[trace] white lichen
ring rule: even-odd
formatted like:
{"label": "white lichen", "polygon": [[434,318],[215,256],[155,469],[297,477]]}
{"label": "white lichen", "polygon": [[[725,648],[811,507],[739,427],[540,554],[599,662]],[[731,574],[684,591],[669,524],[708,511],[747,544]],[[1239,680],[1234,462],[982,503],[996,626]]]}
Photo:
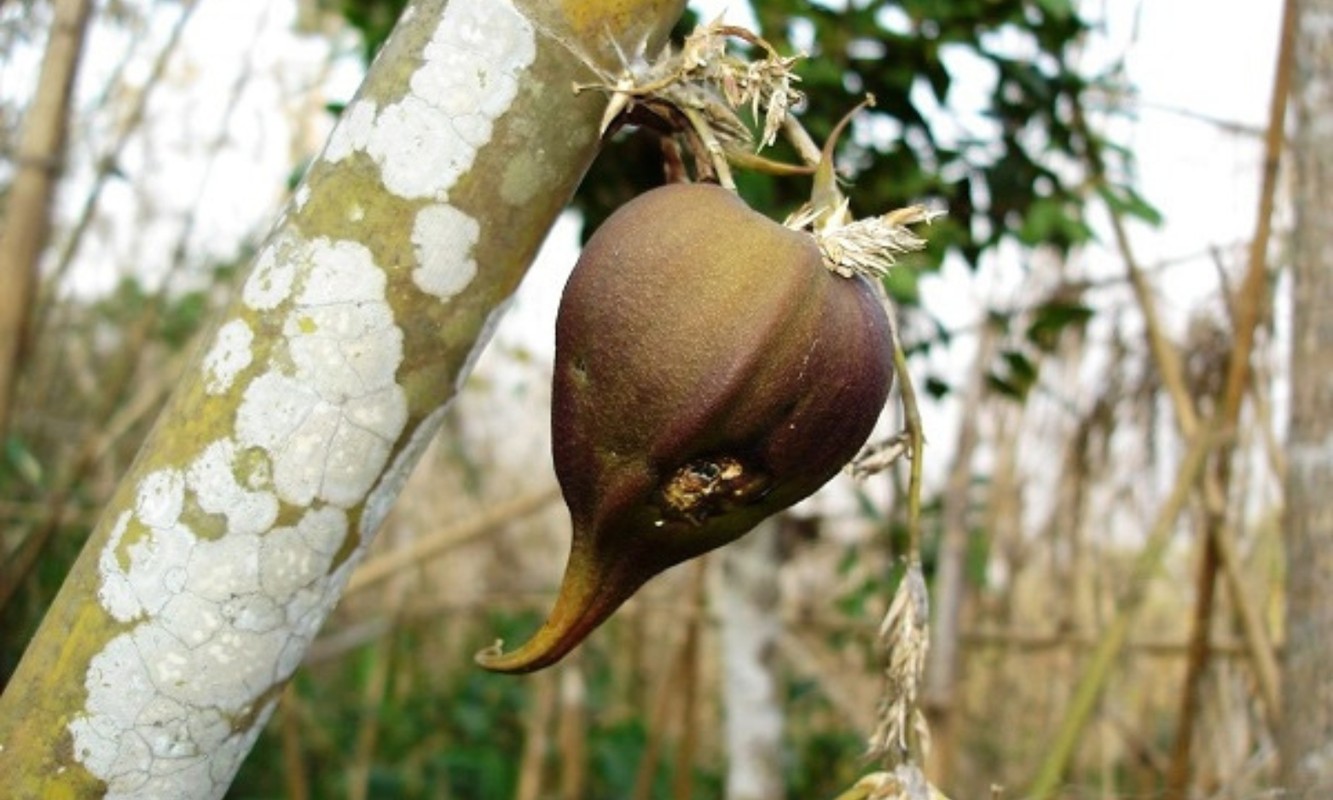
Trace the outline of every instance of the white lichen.
{"label": "white lichen", "polygon": [[239,372],[251,364],[252,357],[251,346],[253,340],[253,332],[244,320],[234,319],[221,326],[216,334],[213,346],[205,356],[203,362],[206,392],[213,395],[226,394]]}
{"label": "white lichen", "polygon": [[[282,313],[283,352],[249,381],[236,414],[235,435],[207,442],[183,468],[154,470],[140,482],[130,511],[122,512],[99,558],[99,599],[112,618],[135,626],[116,637],[92,661],[86,682],[87,705],[69,726],[78,759],[109,786],[109,797],[197,796],[199,785],[215,785],[219,794],[256,731],[234,723],[255,718],[255,703],[290,675],[340,593],[355,557],[336,571],[331,567],[350,534],[347,510],[364,501],[406,424],[406,398],[395,378],[402,356],[402,334],[385,299],[386,279],[363,245],[319,239],[301,246],[289,241],[283,250],[293,278],[274,261],[263,266],[271,280],[254,286],[253,299]],[[295,525],[276,528],[280,499],[307,508]],[[201,514],[221,519],[208,538],[196,530]]]}
{"label": "white lichen", "polygon": [[278,239],[262,249],[257,256],[251,273],[242,289],[242,301],[251,309],[258,311],[267,311],[275,308],[289,297],[296,274],[296,263],[290,259],[279,255],[284,240]]}
{"label": "white lichen", "polygon": [[476,275],[477,266],[472,253],[480,235],[480,227],[477,221],[452,206],[441,204],[428,206],[420,210],[415,217],[411,238],[418,266],[412,272],[413,282],[419,289],[446,301],[465,289]]}
{"label": "white lichen", "polygon": [[407,420],[406,395],[395,382],[395,372],[402,359],[402,334],[385,299],[385,277],[363,244],[318,239],[308,245],[305,255],[311,266],[305,285],[298,292],[283,325],[288,354],[295,367],[294,375],[275,368],[257,377],[247,388],[237,413],[236,432],[240,445],[262,448],[271,455],[273,481],[278,497],[287,502],[305,506],[317,498],[346,508],[360,501],[373,483]]}
{"label": "white lichen", "polygon": [[442,200],[459,178],[469,170],[479,149],[491,139],[494,122],[510,107],[517,95],[521,75],[536,59],[536,37],[531,23],[506,0],[452,0],[423,53],[424,63],[410,78],[408,93],[401,99],[380,109],[372,101],[357,101],[347,108],[322,157],[334,163],[362,151],[379,164],[383,186],[394,194],[409,199],[431,198]]}

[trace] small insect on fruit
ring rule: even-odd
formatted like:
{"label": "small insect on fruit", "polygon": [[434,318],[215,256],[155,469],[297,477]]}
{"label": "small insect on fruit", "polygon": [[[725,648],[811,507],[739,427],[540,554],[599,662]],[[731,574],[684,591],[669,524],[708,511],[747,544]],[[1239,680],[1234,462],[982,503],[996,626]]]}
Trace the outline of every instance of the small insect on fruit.
{"label": "small insect on fruit", "polygon": [[563,657],[651,577],[676,564],[737,539],[763,519],[810,495],[843,467],[867,439],[885,403],[893,376],[888,321],[875,287],[862,277],[840,277],[825,267],[813,235],[783,226],[752,210],[732,192],[709,184],[673,184],[646,193],[616,211],[590,239],[565,289],[558,314],[552,416],[555,469],[572,519],[574,539],[559,596],[547,622],[527,644],[505,655],[498,646],[478,655],[480,665],[499,672],[528,672],[550,665]]}

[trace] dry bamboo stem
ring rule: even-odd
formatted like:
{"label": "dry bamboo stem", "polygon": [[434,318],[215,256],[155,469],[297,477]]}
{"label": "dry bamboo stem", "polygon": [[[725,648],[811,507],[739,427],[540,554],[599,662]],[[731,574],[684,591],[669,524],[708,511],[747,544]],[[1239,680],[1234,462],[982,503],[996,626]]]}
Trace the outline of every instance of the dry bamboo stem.
{"label": "dry bamboo stem", "polygon": [[[373,651],[374,660],[363,691],[362,704],[362,716],[356,739],[354,752],[348,770],[348,800],[367,800],[370,796],[369,779],[379,736],[381,712],[390,681],[391,670],[394,663],[394,626],[390,625],[382,634]],[[395,616],[402,603],[405,585],[401,580],[391,584],[388,602],[391,617]]]}
{"label": "dry bamboo stem", "polygon": [[[1284,2],[1283,20],[1265,138],[1263,168],[1253,237],[1249,244],[1247,272],[1239,289],[1229,306],[1234,309],[1234,338],[1221,405],[1219,424],[1228,430],[1237,427],[1248,381],[1255,334],[1266,292],[1267,256],[1280,156],[1283,148],[1286,112],[1294,50],[1295,20],[1294,2]],[[1200,705],[1201,684],[1208,662],[1207,638],[1212,612],[1216,570],[1223,567],[1231,597],[1244,597],[1246,593],[1239,580],[1240,567],[1233,536],[1228,535],[1224,509],[1210,501],[1206,521],[1207,528],[1196,595],[1193,640],[1181,697],[1181,708],[1172,763],[1167,777],[1166,798],[1182,800],[1187,796],[1191,777],[1191,753],[1194,724]],[[1271,646],[1257,648],[1254,659],[1265,707],[1270,721],[1276,723],[1280,707],[1276,660],[1271,657]],[[1210,480],[1225,497],[1231,484],[1230,464],[1234,449],[1230,444],[1219,449]],[[1236,604],[1245,629],[1263,632],[1254,604],[1242,602]]]}
{"label": "dry bamboo stem", "polygon": [[[1184,381],[1179,354],[1165,334],[1151,289],[1135,256],[1121,214],[1114,209],[1108,209],[1115,238],[1125,260],[1128,277],[1144,318],[1149,348],[1171,398],[1180,432],[1186,440],[1193,440],[1200,428],[1200,420]],[[1259,611],[1246,592],[1241,578],[1239,560],[1227,529],[1221,525],[1209,525],[1209,536],[1216,539],[1220,564],[1246,639],[1250,646],[1252,662],[1265,706],[1273,714],[1278,707],[1277,663]],[[1221,519],[1225,514],[1225,490],[1213,473],[1204,473],[1201,484],[1205,508],[1209,518]],[[1094,138],[1089,131],[1081,107],[1075,106],[1076,126],[1083,130],[1089,143],[1088,157],[1095,183],[1105,183],[1105,169]]]}
{"label": "dry bamboo stem", "polygon": [[50,227],[50,206],[58,181],[65,144],[69,107],[91,6],[90,0],[58,0],[34,99],[25,118],[15,166],[16,171],[8,191],[6,210],[0,235],[0,317],[0,440],[8,430],[40,257],[46,245]]}
{"label": "dry bamboo stem", "polygon": [[658,682],[652,702],[647,730],[647,742],[640,760],[631,797],[635,800],[648,800],[652,797],[653,779],[656,773],[663,739],[672,701],[688,649],[686,638],[679,643]]}
{"label": "dry bamboo stem", "polygon": [[983,326],[970,379],[962,401],[961,421],[943,502],[943,527],[934,597],[935,612],[923,693],[924,705],[932,732],[932,746],[928,756],[929,774],[939,781],[949,774],[956,740],[953,728],[957,675],[959,664],[959,635],[965,581],[964,576],[972,477],[972,458],[979,439],[980,406],[984,396],[986,367],[993,356],[997,337],[994,326]]}
{"label": "dry bamboo stem", "polygon": [[556,673],[548,670],[536,673],[529,680],[529,693],[531,700],[531,710],[526,717],[524,746],[518,767],[518,783],[514,796],[515,800],[539,800],[543,791],[544,766],[550,743],[549,730],[554,712],[557,692]]}
{"label": "dry bamboo stem", "polygon": [[309,783],[304,762],[304,750],[302,740],[302,728],[297,710],[300,698],[290,683],[284,690],[280,708],[283,776],[287,800],[309,800],[310,794]]}
{"label": "dry bamboo stem", "polygon": [[560,800],[583,800],[587,795],[587,692],[584,678],[577,657],[560,667],[560,717],[558,725],[559,748],[561,757]]}
{"label": "dry bamboo stem", "polygon": [[1186,656],[1186,674],[1181,693],[1176,734],[1164,794],[1166,800],[1186,800],[1191,777],[1191,753],[1194,725],[1201,706],[1201,681],[1210,659],[1210,631],[1219,561],[1216,539],[1207,535],[1206,529],[1203,540],[1189,644]]}
{"label": "dry bamboo stem", "polygon": [[1039,770],[1029,794],[1032,800],[1047,800],[1054,796],[1084,728],[1102,692],[1115,659],[1122,650],[1135,614],[1145,597],[1148,583],[1157,569],[1169,543],[1176,522],[1203,467],[1205,458],[1214,443],[1214,436],[1205,432],[1195,436],[1177,469],[1176,477],[1170,493],[1160,509],[1146,542],[1136,561],[1129,580],[1117,605],[1118,610],[1091,657],[1058,730],[1053,737],[1049,754]]}
{"label": "dry bamboo stem", "polygon": [[167,66],[176,50],[184,30],[197,5],[197,0],[185,0],[167,41],[159,52],[151,70],[121,126],[118,137],[109,150],[98,159],[92,183],[76,221],[60,248],[56,263],[36,304],[38,317],[33,330],[42,331],[47,327],[45,323],[50,314],[50,305],[57,289],[67,274],[82,241],[95,217],[102,192],[108,180],[118,172],[123,151],[143,122],[148,102],[155,88],[160,85]]}
{"label": "dry bamboo stem", "polygon": [[700,647],[704,614],[707,567],[708,557],[704,556],[695,562],[691,595],[694,605],[698,612],[693,615],[688,623],[681,658],[681,690],[679,700],[679,738],[675,761],[673,789],[672,795],[675,800],[689,800],[693,795],[693,768],[698,746],[698,718]]}

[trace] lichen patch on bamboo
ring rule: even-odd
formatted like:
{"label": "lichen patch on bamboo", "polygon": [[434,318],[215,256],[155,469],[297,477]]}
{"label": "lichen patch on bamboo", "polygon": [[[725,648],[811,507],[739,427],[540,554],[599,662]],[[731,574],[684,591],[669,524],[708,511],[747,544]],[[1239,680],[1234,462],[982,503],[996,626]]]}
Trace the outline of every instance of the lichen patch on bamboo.
{"label": "lichen patch on bamboo", "polygon": [[254,337],[253,332],[244,320],[234,319],[221,326],[214,339],[213,345],[202,361],[205,374],[205,390],[208,394],[217,395],[225,394],[232,384],[238,373],[250,364],[252,359],[251,345]]}
{"label": "lichen patch on bamboo", "polygon": [[407,420],[407,397],[394,378],[403,357],[403,335],[385,298],[386,277],[360,243],[319,239],[307,244],[308,274],[283,322],[287,355],[295,369],[289,374],[276,364],[246,387],[235,421],[238,444],[267,450],[272,458],[274,488],[282,501],[303,506],[317,499],[347,508],[361,501],[376,479]]}
{"label": "lichen patch on bamboo", "polygon": [[447,204],[436,204],[423,207],[415,216],[411,238],[418,266],[412,272],[413,282],[420,290],[446,301],[465,289],[476,275],[477,265],[472,254],[480,233],[480,226],[475,219]]}
{"label": "lichen patch on bamboo", "polygon": [[281,257],[282,245],[289,240],[285,237],[278,236],[263,248],[257,256],[251,273],[242,288],[241,297],[246,306],[255,311],[265,311],[273,309],[287,299],[292,289],[296,273],[296,264],[293,260]]}
{"label": "lichen patch on bamboo", "polygon": [[479,149],[490,140],[494,122],[509,108],[517,95],[521,75],[536,59],[536,33],[531,23],[506,0],[451,0],[423,54],[422,66],[412,74],[406,96],[380,109],[372,100],[360,100],[349,106],[324,152],[324,159],[335,163],[357,151],[366,151],[380,168],[382,183],[389,192],[407,198],[444,200],[450,188],[470,169]]}
{"label": "lichen patch on bamboo", "polygon": [[358,549],[366,545],[374,528],[351,531],[352,510],[366,500],[407,424],[407,400],[396,374],[403,360],[403,334],[386,299],[387,277],[366,247],[356,242],[287,235],[263,251],[241,297],[247,307],[268,312],[282,335],[263,353],[252,352],[249,324],[238,318],[223,324],[205,360],[206,380],[240,395],[232,432],[201,444],[184,465],[154,470],[139,482],[131,509],[120,515],[99,558],[99,600],[111,618],[130,626],[93,657],[85,682],[88,698],[83,711],[69,725],[77,759],[109,786],[109,796],[175,796],[203,774],[231,776],[236,765],[217,760],[243,756],[266,712],[257,704],[295,669],[358,559],[337,560],[353,535]]}
{"label": "lichen patch on bamboo", "polygon": [[[84,711],[69,724],[77,759],[108,784],[108,797],[174,796],[179,787],[198,786],[198,774],[179,784],[184,772],[216,769],[229,776],[236,765],[218,761],[244,756],[258,727],[234,730],[237,719],[254,718],[259,726],[268,712],[254,707],[268,690],[291,675],[345,583],[354,559],[333,570],[334,559],[349,534],[348,511],[329,505],[305,510],[295,525],[256,531],[247,523],[216,540],[201,539],[180,518],[189,493],[207,510],[226,500],[276,503],[270,493],[248,493],[235,482],[218,477],[236,451],[230,444],[213,444],[185,473],[163,469],[144,478],[133,510],[122,513],[101,556],[101,603],[117,621],[138,623],[112,639],[91,662],[85,683],[88,696]],[[115,554],[133,515],[150,533],[129,547],[129,564],[122,564]]]}

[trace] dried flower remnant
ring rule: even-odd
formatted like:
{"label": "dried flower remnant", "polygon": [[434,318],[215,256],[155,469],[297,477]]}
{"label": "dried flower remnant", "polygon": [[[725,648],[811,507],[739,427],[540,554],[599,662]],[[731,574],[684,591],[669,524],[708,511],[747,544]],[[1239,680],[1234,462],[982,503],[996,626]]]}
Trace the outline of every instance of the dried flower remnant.
{"label": "dried flower remnant", "polygon": [[[575,91],[598,89],[611,95],[601,124],[604,133],[620,121],[635,121],[670,130],[687,130],[699,139],[724,184],[730,185],[725,151],[753,146],[758,150],[773,144],[792,110],[803,104],[804,96],[793,85],[800,80],[792,70],[802,56],[781,56],[769,43],[748,30],[716,21],[696,28],[676,52],[669,47],[651,62],[638,50],[632,56],[621,52],[622,70],[618,75],[598,70],[601,83],[575,85]],[[764,57],[753,61],[731,53],[726,45],[734,38],[762,50]],[[747,106],[756,122],[763,120],[762,131],[757,140],[737,111]]]}

